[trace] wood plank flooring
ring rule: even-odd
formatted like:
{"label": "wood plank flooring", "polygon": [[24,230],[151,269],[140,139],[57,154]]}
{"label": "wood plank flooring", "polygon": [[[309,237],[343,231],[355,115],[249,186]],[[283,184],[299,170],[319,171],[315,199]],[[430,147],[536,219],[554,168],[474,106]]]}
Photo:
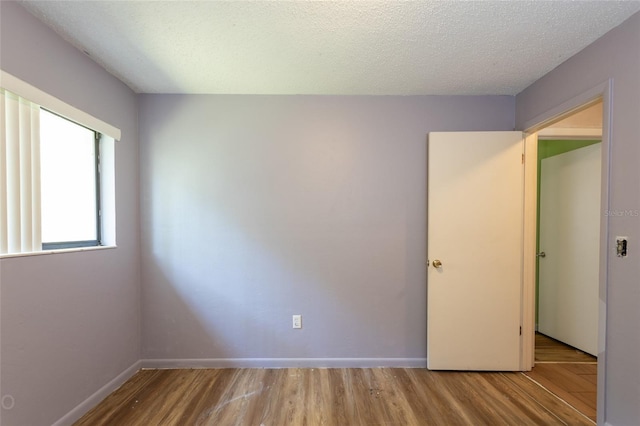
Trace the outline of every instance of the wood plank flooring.
{"label": "wood plank flooring", "polygon": [[534,380],[596,422],[597,393],[597,387],[596,383],[597,373],[597,364],[559,363],[537,364],[531,372],[527,372],[526,375]]}
{"label": "wood plank flooring", "polygon": [[597,358],[572,347],[541,334],[536,333],[535,366],[532,371],[524,373],[529,377],[575,408],[595,422],[596,418],[597,396]]}
{"label": "wood plank flooring", "polygon": [[202,369],[142,370],[78,421],[75,425],[265,425],[340,425],[384,426],[429,425],[592,425],[588,419],[521,373],[495,373],[435,372],[422,369],[384,368],[374,369]]}
{"label": "wood plank flooring", "polygon": [[540,333],[535,333],[535,362],[597,362],[597,358],[591,355],[544,335]]}

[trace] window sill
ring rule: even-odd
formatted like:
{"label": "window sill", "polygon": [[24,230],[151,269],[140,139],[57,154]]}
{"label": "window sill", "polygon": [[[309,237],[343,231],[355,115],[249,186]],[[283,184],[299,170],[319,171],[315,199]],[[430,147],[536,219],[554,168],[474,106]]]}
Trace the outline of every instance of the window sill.
{"label": "window sill", "polygon": [[114,245],[108,245],[106,246],[101,246],[83,247],[63,249],[47,250],[33,252],[17,253],[1,254],[0,259],[20,257],[38,256],[45,255],[50,255],[79,252],[103,250],[114,249],[118,247]]}

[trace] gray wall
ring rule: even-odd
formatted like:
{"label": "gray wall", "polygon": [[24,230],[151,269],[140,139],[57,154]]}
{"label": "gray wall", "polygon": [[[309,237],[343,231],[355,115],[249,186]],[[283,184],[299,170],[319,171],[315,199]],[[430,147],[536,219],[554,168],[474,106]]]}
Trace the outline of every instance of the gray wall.
{"label": "gray wall", "polygon": [[[516,107],[516,126],[521,130],[526,122],[611,78],[613,82],[611,174],[611,210],[620,212],[621,216],[609,216],[610,239],[607,304],[606,361],[606,422],[615,425],[636,425],[640,420],[640,309],[640,250],[640,216],[640,138],[640,12],[567,61],[517,96]],[[614,251],[614,240],[617,235],[629,236],[629,256],[624,259],[617,258]]]}
{"label": "gray wall", "polygon": [[122,129],[122,139],[116,146],[117,236],[118,248],[111,250],[4,259],[0,260],[1,330],[1,369],[0,382],[2,395],[11,395],[16,402],[12,410],[2,410],[2,425],[47,425],[53,423],[137,361],[140,354],[139,220],[137,107],[135,95],[123,84],[103,70],[90,59],[64,41],[16,4],[2,1],[0,5],[0,67],[19,78]]}
{"label": "gray wall", "polygon": [[[152,365],[180,365],[175,359],[203,359],[190,365],[226,365],[222,359],[232,358],[235,365],[426,365],[426,143],[428,131],[469,130],[512,130],[514,123],[514,97],[380,97],[141,95],[139,108],[141,153],[143,358],[163,361]],[[303,314],[303,330],[292,330],[291,314]]]}

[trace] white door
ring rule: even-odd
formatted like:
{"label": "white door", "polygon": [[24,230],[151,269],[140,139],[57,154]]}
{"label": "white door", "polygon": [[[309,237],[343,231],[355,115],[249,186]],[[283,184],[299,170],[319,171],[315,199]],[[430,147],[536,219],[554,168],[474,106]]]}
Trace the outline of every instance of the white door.
{"label": "white door", "polygon": [[[429,134],[428,149],[428,255],[430,263],[428,270],[427,336],[428,368],[438,370],[474,370],[515,371],[519,369],[520,353],[521,295],[522,286],[524,174],[523,155],[524,142],[521,132],[449,132]],[[441,262],[441,267],[434,267],[433,262]]]}
{"label": "white door", "polygon": [[539,280],[538,331],[593,355],[597,355],[599,287],[599,253],[601,174],[601,144],[599,143],[542,160],[540,192],[540,251],[546,255],[539,258]]}

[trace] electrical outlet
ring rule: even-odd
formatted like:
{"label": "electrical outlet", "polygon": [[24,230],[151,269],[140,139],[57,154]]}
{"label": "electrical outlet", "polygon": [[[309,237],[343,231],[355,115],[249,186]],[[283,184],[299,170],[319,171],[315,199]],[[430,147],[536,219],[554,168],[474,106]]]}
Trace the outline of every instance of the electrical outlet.
{"label": "electrical outlet", "polygon": [[302,327],[302,316],[300,315],[293,315],[292,320],[294,329],[301,329]]}
{"label": "electrical outlet", "polygon": [[617,257],[626,257],[627,253],[628,237],[624,236],[617,236],[616,239],[616,249]]}

